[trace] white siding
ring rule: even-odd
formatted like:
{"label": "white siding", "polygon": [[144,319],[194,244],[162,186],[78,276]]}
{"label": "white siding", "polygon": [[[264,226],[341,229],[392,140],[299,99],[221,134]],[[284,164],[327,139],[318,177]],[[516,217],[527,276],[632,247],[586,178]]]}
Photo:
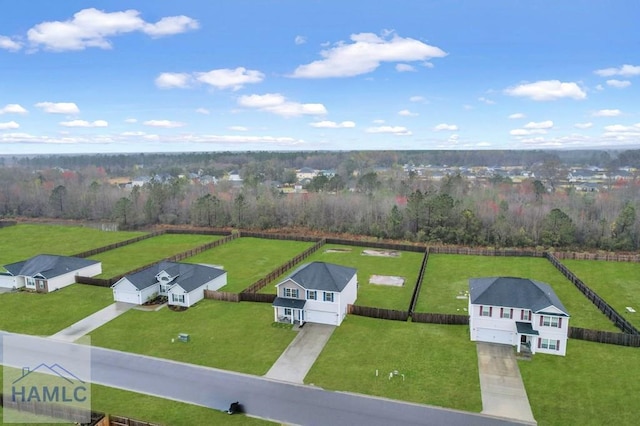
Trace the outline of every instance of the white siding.
{"label": "white siding", "polygon": [[16,288],[18,287],[16,277],[9,275],[0,275],[0,288],[7,288],[11,289],[15,287]]}
{"label": "white siding", "polygon": [[48,289],[49,292],[68,286],[76,282],[76,276],[83,276],[92,277],[98,275],[102,272],[101,262],[97,263],[89,266],[55,277],[47,279]]}
{"label": "white siding", "polygon": [[140,305],[142,303],[139,290],[131,283],[129,282],[127,278],[122,278],[112,286],[113,291],[114,301],[119,302],[132,303]]}
{"label": "white siding", "polygon": [[[189,293],[185,292],[183,288],[178,285],[174,285],[168,292],[168,304],[171,305],[188,307],[190,306],[189,301]],[[174,300],[174,296],[179,296],[184,294],[184,301],[182,302]],[[202,287],[201,290],[202,292]]]}

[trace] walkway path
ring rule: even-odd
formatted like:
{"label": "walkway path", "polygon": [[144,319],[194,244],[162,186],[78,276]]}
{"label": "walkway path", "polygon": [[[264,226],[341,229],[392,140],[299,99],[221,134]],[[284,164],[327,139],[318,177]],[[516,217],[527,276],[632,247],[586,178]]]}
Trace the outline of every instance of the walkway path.
{"label": "walkway path", "polygon": [[67,328],[51,336],[52,338],[69,342],[72,342],[96,329],[119,316],[135,306],[137,305],[121,302],[117,302],[97,312],[79,321]]}
{"label": "walkway path", "polygon": [[512,346],[481,342],[477,342],[477,349],[479,372],[483,409],[482,413],[529,423],[537,424],[533,416],[524,385],[520,373]]}
{"label": "walkway path", "polygon": [[294,383],[303,383],[304,378],[313,365],[319,355],[335,329],[335,326],[311,323],[305,323],[298,333],[298,334],[266,374],[265,377]]}

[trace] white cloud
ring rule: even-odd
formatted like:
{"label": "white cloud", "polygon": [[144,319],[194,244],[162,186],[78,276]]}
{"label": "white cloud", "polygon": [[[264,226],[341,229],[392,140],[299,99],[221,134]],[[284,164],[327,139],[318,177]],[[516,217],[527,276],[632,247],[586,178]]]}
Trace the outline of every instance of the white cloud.
{"label": "white cloud", "polygon": [[264,80],[264,74],[256,70],[248,70],[243,67],[238,67],[234,69],[217,69],[206,72],[195,73],[195,79],[203,83],[208,84],[218,89],[230,89],[237,90],[241,88],[246,84],[258,83]]}
{"label": "white cloud", "polygon": [[317,128],[352,128],[356,127],[356,126],[355,122],[351,121],[345,121],[338,123],[339,122],[329,121],[322,121],[318,122],[314,122],[310,123],[310,126]]}
{"label": "white cloud", "polygon": [[525,114],[521,113],[515,113],[508,116],[509,119],[520,119],[525,118]]}
{"label": "white cloud", "polygon": [[155,79],[155,83],[157,87],[165,89],[172,88],[184,88],[189,87],[191,80],[191,76],[186,73],[172,73],[166,72],[161,74]]}
{"label": "white cloud", "polygon": [[327,110],[323,104],[315,103],[306,103],[306,104],[289,101],[282,95],[277,93],[269,93],[262,95],[243,95],[238,100],[238,105],[249,108],[254,108],[286,117],[291,117],[303,115],[323,115],[327,114]]}
{"label": "white cloud", "polygon": [[638,126],[627,126],[616,124],[617,125],[613,125],[605,126],[604,129],[609,132],[627,132],[631,131],[638,130]]}
{"label": "white cloud", "polygon": [[611,87],[618,88],[625,88],[631,85],[631,82],[627,80],[622,80],[612,79],[606,81],[606,84]]}
{"label": "white cloud", "polygon": [[424,102],[426,99],[422,96],[411,96],[409,99],[409,101],[414,102]]}
{"label": "white cloud", "polygon": [[366,129],[366,133],[381,134],[393,134],[401,136],[408,136],[412,134],[406,127],[400,126],[379,126],[377,127],[371,127]]}
{"label": "white cloud", "polygon": [[510,135],[515,136],[527,136],[537,134],[545,134],[547,133],[546,129],[538,129],[534,128],[532,129],[514,129],[510,131]]}
{"label": "white cloud", "polygon": [[441,123],[441,124],[436,125],[433,130],[436,131],[456,131],[458,130],[458,126],[454,124]]}
{"label": "white cloud", "polygon": [[205,115],[209,115],[210,113],[210,111],[208,109],[204,108],[198,108],[194,111],[197,113]]}
{"label": "white cloud", "polygon": [[25,109],[25,108],[18,104],[8,104],[1,108],[0,109],[0,115],[5,114],[25,114],[29,112]]}
{"label": "white cloud", "polygon": [[307,78],[351,77],[372,72],[380,66],[382,62],[401,62],[424,61],[431,58],[443,57],[447,55],[444,51],[437,47],[429,45],[417,40],[409,38],[403,38],[391,32],[379,36],[373,33],[366,33],[352,34],[350,38],[351,42],[340,42],[320,53],[323,59],[318,60],[305,65],[298,66],[291,77]]}
{"label": "white cloud", "polygon": [[163,18],[154,24],[145,22],[140,16],[140,12],[133,10],[109,13],[93,8],[88,8],[75,13],[71,19],[64,21],[53,21],[40,23],[28,30],[27,37],[31,44],[35,48],[41,47],[45,49],[55,51],[82,50],[92,47],[104,49],[111,49],[111,43],[109,38],[120,35],[133,32],[142,32],[151,36],[156,37],[181,33],[198,28],[198,22],[186,16],[175,16]]}
{"label": "white cloud", "polygon": [[605,77],[614,76],[623,76],[627,77],[640,75],[640,66],[636,66],[625,64],[618,68],[612,67],[614,68],[609,68],[597,70],[595,72],[597,75]]}
{"label": "white cloud", "polygon": [[134,118],[128,118],[124,120],[126,123],[133,124],[138,122],[138,120]]}
{"label": "white cloud", "polygon": [[383,119],[376,119],[371,122],[374,124],[380,125],[385,123],[385,120]]}
{"label": "white cloud", "polygon": [[306,43],[307,41],[306,37],[299,35],[297,35],[294,40],[294,43],[297,45],[301,45]]}
{"label": "white cloud", "polygon": [[19,128],[20,126],[17,122],[13,121],[9,121],[11,122],[0,122],[0,130],[15,129]]}
{"label": "white cloud", "polygon": [[526,129],[549,129],[553,127],[554,125],[553,121],[549,120],[545,121],[539,122],[531,122],[527,123],[524,127]]}
{"label": "white cloud", "polygon": [[18,42],[11,38],[6,36],[0,36],[0,49],[2,49],[14,52],[20,50],[22,47],[22,43]]}
{"label": "white cloud", "polygon": [[234,131],[245,132],[249,130],[247,127],[243,126],[230,126],[229,129],[230,130]]}
{"label": "white cloud", "polygon": [[91,122],[83,120],[73,120],[71,121],[60,122],[59,124],[64,127],[81,127],[85,128],[102,127],[108,127],[108,122],[104,120],[98,120]]}
{"label": "white cloud", "polygon": [[621,110],[617,109],[603,109],[601,110],[595,111],[592,115],[596,117],[613,117],[618,116],[622,114]]}
{"label": "white cloud", "polygon": [[395,66],[396,71],[401,72],[415,72],[416,70],[416,68],[410,64],[400,63]]}
{"label": "white cloud", "polygon": [[34,105],[39,108],[41,108],[44,112],[52,114],[69,114],[71,115],[80,113],[79,109],[75,103],[59,103],[45,102],[41,102]]}
{"label": "white cloud", "polygon": [[602,91],[604,90],[604,86],[603,86],[600,84],[599,84],[594,88],[598,91]]}
{"label": "white cloud", "polygon": [[175,121],[165,120],[148,120],[143,123],[144,125],[152,127],[169,128],[176,128],[185,126],[185,123]]}
{"label": "white cloud", "polygon": [[406,109],[405,109],[398,112],[398,115],[409,117],[414,117],[419,115],[418,113],[412,112],[410,110]]}
{"label": "white cloud", "polygon": [[508,96],[526,97],[536,101],[550,101],[565,98],[570,98],[578,100],[586,99],[587,95],[585,91],[580,88],[576,82],[562,82],[558,80],[547,80],[523,84],[503,90]]}
{"label": "white cloud", "polygon": [[576,123],[575,122],[574,127],[581,129],[587,129],[593,127],[593,123],[591,122],[586,122],[584,123]]}
{"label": "white cloud", "polygon": [[495,104],[495,101],[492,100],[484,97],[480,97],[479,96],[478,101],[485,103],[489,105],[491,105]]}

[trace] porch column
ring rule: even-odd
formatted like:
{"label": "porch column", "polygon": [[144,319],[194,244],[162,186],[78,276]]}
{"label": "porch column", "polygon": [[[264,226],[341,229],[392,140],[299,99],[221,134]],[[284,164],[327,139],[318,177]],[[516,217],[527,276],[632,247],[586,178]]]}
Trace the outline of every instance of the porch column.
{"label": "porch column", "polygon": [[290,319],[290,323],[292,324],[294,323],[294,319],[295,315],[294,316],[295,309],[292,309],[292,311]]}
{"label": "porch column", "polygon": [[274,322],[277,322],[278,320],[278,307],[275,307],[274,305]]}

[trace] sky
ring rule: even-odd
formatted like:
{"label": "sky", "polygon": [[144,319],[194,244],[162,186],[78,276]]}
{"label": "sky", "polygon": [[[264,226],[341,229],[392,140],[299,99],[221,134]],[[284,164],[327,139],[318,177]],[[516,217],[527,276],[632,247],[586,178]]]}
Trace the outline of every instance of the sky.
{"label": "sky", "polygon": [[0,154],[234,151],[497,149],[640,149],[640,2],[636,0],[364,0],[203,0],[157,1],[35,0],[0,4]]}

